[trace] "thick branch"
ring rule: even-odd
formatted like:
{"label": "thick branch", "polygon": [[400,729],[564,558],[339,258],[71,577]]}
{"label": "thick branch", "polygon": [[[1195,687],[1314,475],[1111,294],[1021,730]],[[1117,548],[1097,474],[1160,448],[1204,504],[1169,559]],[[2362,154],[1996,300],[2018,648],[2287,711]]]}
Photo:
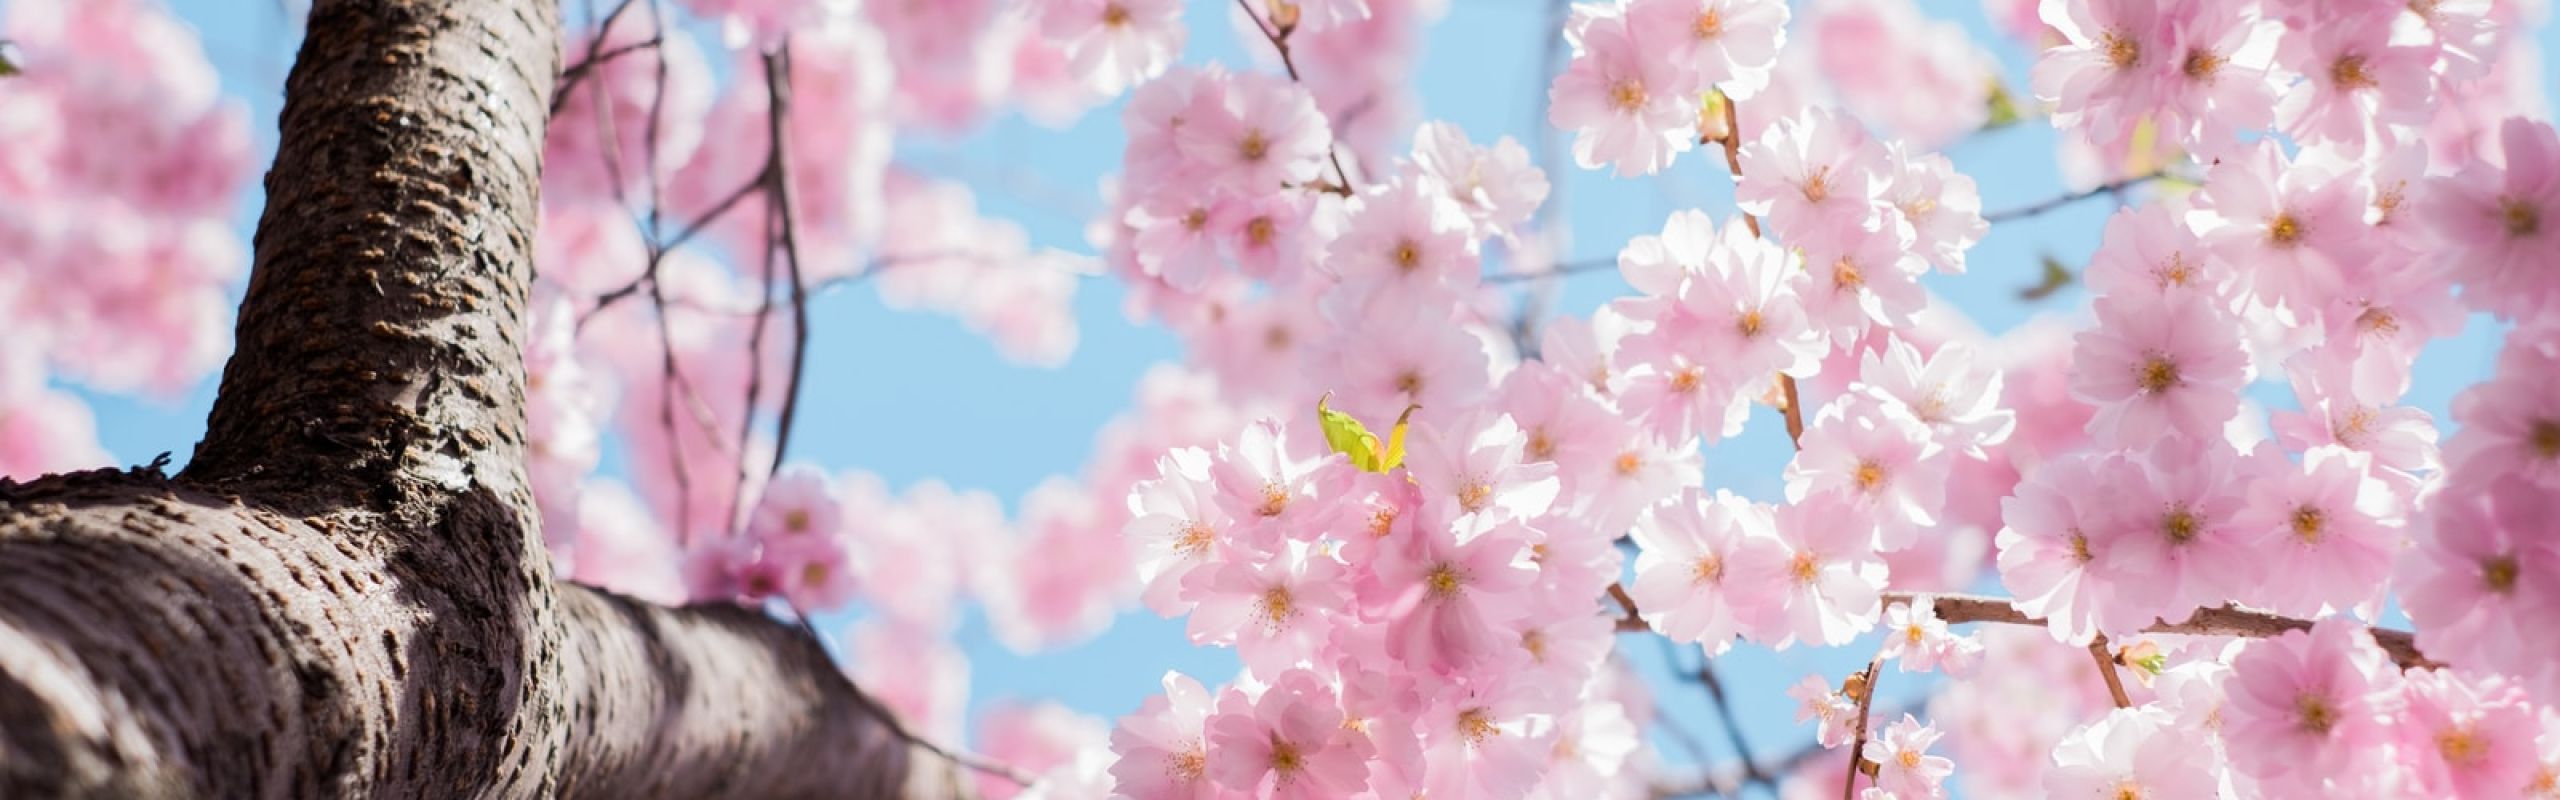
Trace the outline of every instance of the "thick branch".
{"label": "thick branch", "polygon": [[[2270,613],[2226,606],[2199,610],[2182,622],[2157,621],[2144,629],[2144,633],[2261,638],[2271,637],[2295,630],[2309,630],[2313,621]],[[1928,599],[1937,615],[1949,624],[1976,622],[2042,626],[2046,622],[2017,610],[2006,598],[1957,594],[1929,594]],[[2415,645],[2412,633],[2375,627],[2371,632],[2379,646],[2402,668],[2430,668],[2443,666],[2426,658]],[[1884,595],[1883,604],[1910,603],[1915,594],[1889,592]]]}
{"label": "thick branch", "polygon": [[238,320],[236,348],[187,476],[244,491],[267,487],[275,500],[310,509],[350,501],[381,510],[432,515],[416,502],[444,496],[465,484],[487,486],[526,519],[533,518],[522,467],[525,442],[519,326],[529,279],[543,132],[558,62],[556,3],[507,0],[325,0],[314,4],[302,51],[287,83],[277,160],[266,179],[268,204],[256,235],[254,268]]}

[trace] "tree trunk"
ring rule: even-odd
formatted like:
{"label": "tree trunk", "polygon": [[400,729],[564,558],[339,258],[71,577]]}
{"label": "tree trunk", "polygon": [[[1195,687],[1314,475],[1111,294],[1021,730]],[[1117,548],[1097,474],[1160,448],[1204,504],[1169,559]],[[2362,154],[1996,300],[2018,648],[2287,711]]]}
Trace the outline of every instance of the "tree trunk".
{"label": "tree trunk", "polygon": [[753,610],[730,606],[666,609],[553,580],[524,471],[521,344],[546,113],[559,66],[555,0],[318,0],[287,88],[280,143],[232,355],[202,441],[185,473],[96,471],[0,485],[0,797],[868,797],[947,793],[961,784],[947,764],[907,741],[807,638]]}

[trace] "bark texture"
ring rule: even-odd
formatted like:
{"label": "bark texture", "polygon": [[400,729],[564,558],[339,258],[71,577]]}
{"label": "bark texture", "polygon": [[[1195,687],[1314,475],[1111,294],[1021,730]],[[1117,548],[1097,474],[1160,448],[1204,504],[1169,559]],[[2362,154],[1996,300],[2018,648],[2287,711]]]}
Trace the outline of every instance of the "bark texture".
{"label": "bark texture", "polygon": [[943,761],[906,742],[811,641],[757,612],[729,606],[668,609],[553,581],[525,476],[520,325],[529,281],[542,140],[559,58],[554,0],[318,0],[291,78],[235,352],[191,466],[175,479],[150,470],[88,472],[0,486],[0,797],[875,797],[949,794],[962,784]]}

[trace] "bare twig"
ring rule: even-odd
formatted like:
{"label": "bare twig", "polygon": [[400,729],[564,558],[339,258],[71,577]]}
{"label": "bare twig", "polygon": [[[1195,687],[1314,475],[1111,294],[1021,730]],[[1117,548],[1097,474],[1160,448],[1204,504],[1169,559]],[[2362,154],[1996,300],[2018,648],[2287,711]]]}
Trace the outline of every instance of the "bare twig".
{"label": "bare twig", "polygon": [[[549,111],[554,115],[558,114],[570,93],[585,76],[587,65],[600,63],[598,57],[603,49],[603,43],[616,20],[632,5],[633,0],[620,0],[613,9],[598,22],[596,35],[589,43],[584,59],[580,65],[563,74],[561,82],[555,89]],[[588,16],[594,16],[593,5],[591,1],[587,6]]]}
{"label": "bare twig", "polygon": [[1988,222],[1995,223],[2034,217],[2098,196],[2117,196],[2129,189],[2153,181],[2169,177],[2168,171],[2164,168],[2114,181],[2084,191],[2059,196],[2025,206],[1986,213],[1983,218]]}
{"label": "bare twig", "polygon": [[[1273,46],[1281,60],[1287,74],[1293,82],[1303,82],[1287,41],[1295,27],[1276,27],[1267,21],[1252,6],[1249,0],[1237,0],[1238,7],[1254,22],[1256,27]],[[1336,177],[1336,185],[1323,188],[1348,197],[1355,192],[1356,188],[1349,177],[1341,159],[1335,142],[1328,142],[1327,155]]]}
{"label": "bare twig", "polygon": [[1843,800],[1855,800],[1857,778],[1862,773],[1863,748],[1868,738],[1871,704],[1880,680],[1883,656],[1881,646],[1877,655],[1871,659],[1864,672],[1852,677],[1852,682],[1857,684],[1857,715],[1853,729],[1853,738],[1847,751],[1848,757],[1847,775],[1843,790]]}
{"label": "bare twig", "polygon": [[768,166],[773,205],[779,207],[781,244],[791,283],[793,343],[790,371],[783,392],[783,404],[777,419],[777,432],[768,474],[778,470],[788,449],[802,386],[808,346],[808,289],[803,272],[790,184],[785,132],[790,99],[788,42],[765,57],[770,107]]}
{"label": "bare twig", "polygon": [[2117,671],[2117,665],[2104,636],[2098,636],[2091,643],[2088,648],[2108,690],[2114,705],[2118,708],[2129,708],[2133,705]]}
{"label": "bare twig", "polygon": [[[2229,606],[2200,609],[2183,622],[2158,621],[2143,629],[2144,633],[2255,638],[2275,637],[2290,631],[2310,629],[2313,621]],[[1933,594],[1927,596],[1938,616],[1950,624],[1973,622],[2041,626],[2046,622],[2019,611],[2008,599],[1975,595]],[[2378,645],[2403,669],[2439,667],[2443,665],[2426,658],[2416,647],[2412,633],[2375,627],[2371,632]],[[1913,594],[1889,591],[1882,596],[1884,605],[1912,602]]]}

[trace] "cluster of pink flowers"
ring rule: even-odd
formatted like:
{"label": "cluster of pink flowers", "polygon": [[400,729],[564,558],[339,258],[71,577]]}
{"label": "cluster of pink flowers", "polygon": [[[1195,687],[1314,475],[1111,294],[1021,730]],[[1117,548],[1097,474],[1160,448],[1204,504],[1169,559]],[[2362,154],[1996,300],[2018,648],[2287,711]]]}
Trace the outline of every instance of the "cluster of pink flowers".
{"label": "cluster of pink flowers", "polygon": [[1767,85],[1786,36],[1789,7],[1778,0],[1624,0],[1620,2],[1576,4],[1566,32],[1574,57],[1550,90],[1550,118],[1557,127],[1576,132],[1574,151],[1577,163],[1587,169],[1612,164],[1620,177],[1659,172],[1702,138],[1701,99],[1711,88],[1730,100],[1749,100]]}
{"label": "cluster of pink flowers", "polygon": [[0,195],[12,200],[0,219],[0,312],[10,340],[0,351],[0,476],[25,477],[104,463],[86,406],[46,384],[54,373],[107,392],[146,391],[171,397],[209,372],[225,354],[230,315],[226,287],[245,271],[244,247],[230,225],[239,189],[253,171],[247,111],[236,101],[220,98],[214,70],[192,31],[148,0],[33,0],[10,5],[0,24],[0,40],[12,43],[19,72],[0,83]]}

